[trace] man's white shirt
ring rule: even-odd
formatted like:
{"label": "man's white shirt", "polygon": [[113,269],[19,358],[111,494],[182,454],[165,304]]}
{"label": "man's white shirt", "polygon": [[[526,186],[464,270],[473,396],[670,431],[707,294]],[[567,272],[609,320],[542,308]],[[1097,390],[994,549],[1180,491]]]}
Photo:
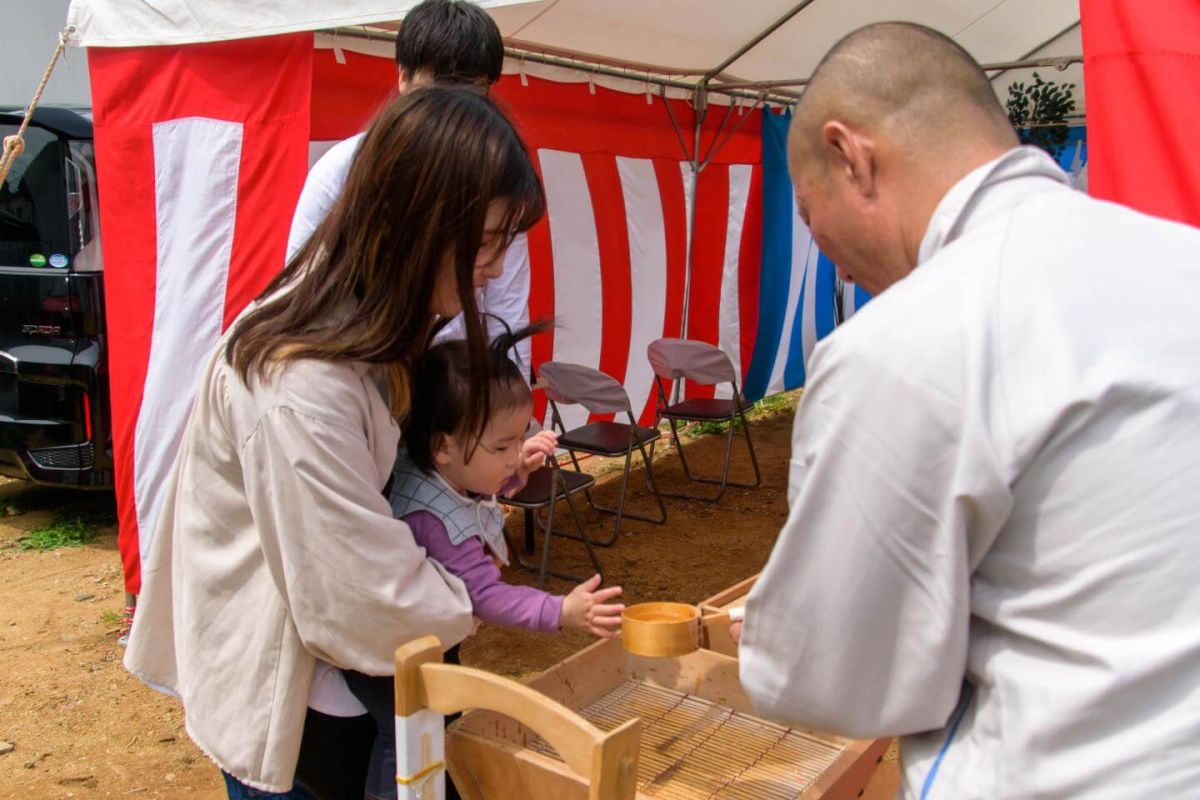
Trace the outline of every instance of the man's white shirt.
{"label": "man's white shirt", "polygon": [[748,604],[740,653],[742,682],[759,710],[776,719],[858,737],[902,736],[905,798],[983,799],[1182,797],[1196,793],[1200,771],[1200,489],[1200,232],[1092,199],[1067,188],[1065,174],[1043,153],[1022,147],[964,177],[941,201],[928,227],[917,268],[817,346],[794,429],[789,518]]}

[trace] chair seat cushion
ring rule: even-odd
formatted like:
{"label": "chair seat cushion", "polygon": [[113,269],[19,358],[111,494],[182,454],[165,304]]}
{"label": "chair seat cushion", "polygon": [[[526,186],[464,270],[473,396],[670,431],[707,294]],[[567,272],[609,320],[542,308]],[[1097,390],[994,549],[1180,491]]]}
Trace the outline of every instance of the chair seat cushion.
{"label": "chair seat cushion", "polygon": [[[566,448],[606,456],[613,456],[626,453],[630,439],[630,425],[626,423],[606,422],[594,422],[569,431],[564,435],[559,437],[559,445]],[[658,439],[660,435],[658,429],[638,426],[636,430],[638,439],[642,444]]]}
{"label": "chair seat cushion", "polygon": [[[663,412],[663,416],[689,420],[713,420],[728,419],[735,408],[732,399],[698,398],[692,398],[677,403],[666,408]],[[748,410],[750,405],[741,399],[741,410]]]}
{"label": "chair seat cushion", "polygon": [[[499,498],[500,502],[514,506],[529,508],[543,507],[550,503],[552,488],[552,478],[555,470],[551,467],[542,467],[531,474],[525,486],[510,498]],[[559,496],[562,496],[562,487],[565,482],[566,493],[571,494],[591,486],[595,481],[593,476],[570,469],[562,469],[561,472],[563,483],[559,483]]]}

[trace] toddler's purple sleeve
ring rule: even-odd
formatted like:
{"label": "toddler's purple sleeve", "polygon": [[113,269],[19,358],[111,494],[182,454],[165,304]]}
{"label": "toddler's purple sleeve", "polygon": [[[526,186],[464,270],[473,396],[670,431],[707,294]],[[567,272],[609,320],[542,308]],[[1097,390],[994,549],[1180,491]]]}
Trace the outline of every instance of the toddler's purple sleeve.
{"label": "toddler's purple sleeve", "polygon": [[452,574],[463,580],[472,601],[475,616],[486,623],[549,632],[558,631],[563,598],[529,587],[507,584],[501,580],[501,574],[480,537],[472,536],[458,545],[452,544],[442,521],[429,511],[416,511],[401,518],[409,525],[418,544],[426,549],[429,556],[440,563]]}

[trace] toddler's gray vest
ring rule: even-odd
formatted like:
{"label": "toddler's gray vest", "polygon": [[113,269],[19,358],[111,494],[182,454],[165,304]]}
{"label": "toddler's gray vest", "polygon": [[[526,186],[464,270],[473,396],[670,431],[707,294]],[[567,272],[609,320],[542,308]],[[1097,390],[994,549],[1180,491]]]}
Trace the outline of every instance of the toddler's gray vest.
{"label": "toddler's gray vest", "polygon": [[457,546],[471,536],[479,536],[502,563],[508,565],[508,554],[503,525],[503,516],[494,496],[475,499],[465,496],[451,488],[438,473],[428,474],[412,462],[404,448],[400,448],[395,466],[389,497],[394,517],[399,518],[418,511],[428,511],[442,521],[452,544]]}

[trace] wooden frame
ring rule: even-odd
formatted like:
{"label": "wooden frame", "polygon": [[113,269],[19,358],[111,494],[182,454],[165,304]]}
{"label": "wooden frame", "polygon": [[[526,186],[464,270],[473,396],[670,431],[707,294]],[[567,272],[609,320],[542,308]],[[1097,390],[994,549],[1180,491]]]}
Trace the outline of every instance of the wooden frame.
{"label": "wooden frame", "polygon": [[[443,749],[444,715],[472,709],[486,709],[538,733],[558,751],[573,775],[583,783],[587,800],[632,800],[634,796],[641,722],[633,719],[606,734],[574,712],[528,686],[485,671],[442,663],[442,643],[431,635],[399,647],[395,654],[395,696],[398,797],[402,800],[421,798],[423,785],[434,780],[436,799],[444,798]],[[472,799],[481,795],[463,791],[464,796]]]}
{"label": "wooden frame", "polygon": [[[566,763],[535,748],[539,739],[528,726],[488,711],[471,711],[448,729],[446,741],[447,761],[451,775],[463,796],[469,800],[496,800],[519,797],[534,800],[581,800],[589,796],[587,781]],[[683,693],[750,716],[754,710],[739,684],[737,660],[704,649],[678,658],[646,659],[626,653],[617,639],[596,643],[527,682],[528,687],[573,711],[580,711],[603,698],[630,678]],[[868,784],[888,741],[857,741],[825,736],[826,741],[837,739],[842,748],[832,763],[798,796],[804,800],[852,800]],[[654,757],[643,743],[640,754]],[[650,796],[638,792],[635,797],[645,799]]]}
{"label": "wooden frame", "polygon": [[[757,574],[723,590],[700,603],[700,612],[706,616],[727,612],[731,609],[744,606],[746,598],[759,576]],[[728,619],[716,619],[705,626],[705,635],[704,647],[732,657],[737,657],[737,646],[729,635],[730,623]]]}

